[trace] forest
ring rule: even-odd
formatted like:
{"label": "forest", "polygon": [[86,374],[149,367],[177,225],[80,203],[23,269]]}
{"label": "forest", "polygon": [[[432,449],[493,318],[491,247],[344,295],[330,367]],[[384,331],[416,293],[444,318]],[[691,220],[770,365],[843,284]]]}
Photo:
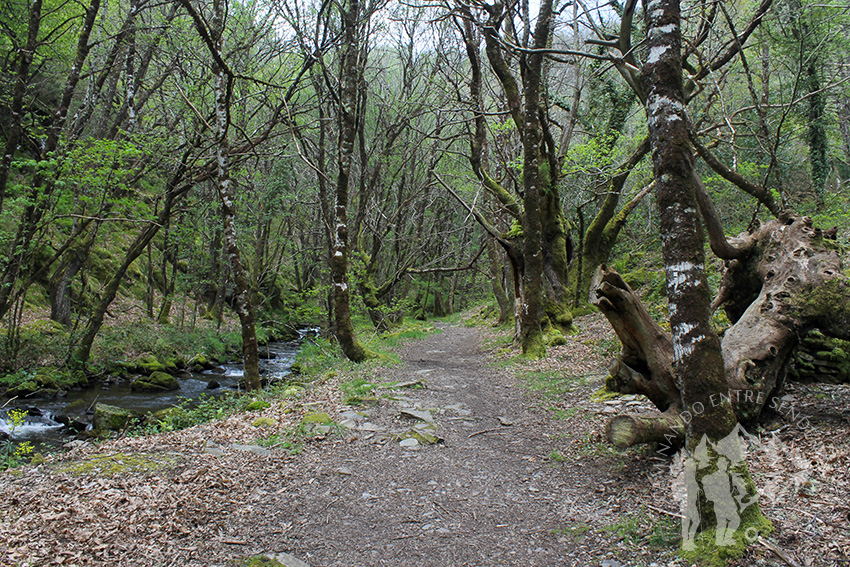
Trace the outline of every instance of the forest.
{"label": "forest", "polygon": [[[850,289],[846,261],[850,231],[850,6],[830,0],[651,0],[568,1],[222,0],[2,0],[0,11],[0,331],[0,469],[39,466],[32,446],[14,435],[47,399],[64,406],[61,425],[95,448],[106,439],[161,434],[239,412],[281,407],[279,397],[314,396],[335,379],[346,406],[384,404],[374,377],[383,364],[417,364],[441,349],[407,360],[408,341],[455,333],[459,319],[501,337],[498,350],[526,370],[549,367],[552,385],[585,364],[562,353],[609,336],[592,364],[601,366],[600,395],[629,402],[593,419],[602,445],[639,459],[642,450],[679,460],[685,481],[677,564],[717,565],[749,560],[753,544],[787,565],[833,565],[784,551],[768,538],[779,522],[764,506],[765,474],[751,471],[737,431],[763,429],[802,388],[827,387],[837,421],[822,426],[824,440],[850,423],[845,386],[850,382]],[[93,395],[71,412],[69,392],[100,392],[117,385],[141,392],[175,392],[187,378],[214,392],[220,384],[201,375],[218,367],[230,379],[235,364],[234,393],[130,418]],[[312,408],[297,431],[325,438],[343,414]],[[710,492],[718,475],[738,493],[731,512],[721,510]],[[844,532],[823,558],[847,562],[847,505],[838,521]],[[567,414],[601,401],[561,392],[555,406]],[[292,368],[276,375],[268,369],[283,343],[294,345]],[[1,565],[48,564],[23,552],[0,556]],[[477,442],[514,421],[500,415],[496,428],[470,432]],[[415,442],[425,445],[451,438],[416,430]],[[286,445],[281,408],[272,445]],[[433,425],[418,404],[400,412]],[[393,383],[429,388],[410,375]],[[847,488],[847,469],[829,480]],[[225,564],[193,557],[187,564]],[[645,487],[664,499],[666,488]]]}

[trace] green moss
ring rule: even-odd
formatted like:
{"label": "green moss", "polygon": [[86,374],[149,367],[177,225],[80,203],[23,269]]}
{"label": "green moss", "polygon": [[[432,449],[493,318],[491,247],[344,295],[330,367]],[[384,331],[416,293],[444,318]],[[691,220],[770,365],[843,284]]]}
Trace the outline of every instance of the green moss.
{"label": "green moss", "polygon": [[101,403],[96,403],[94,411],[93,425],[94,429],[101,432],[112,431],[120,431],[124,429],[133,417],[133,415],[130,411],[123,408]]}
{"label": "green moss", "polygon": [[527,359],[536,360],[544,358],[546,354],[546,336],[541,330],[537,330],[528,333],[522,337],[522,350],[523,354]]}
{"label": "green moss", "polygon": [[154,372],[163,372],[167,370],[166,366],[162,363],[152,354],[145,354],[134,362],[134,368],[138,371],[145,374],[150,374]]}
{"label": "green moss", "polygon": [[302,419],[302,424],[318,424],[325,425],[333,423],[332,419],[331,419],[327,413],[321,412],[307,413]]}
{"label": "green moss", "polygon": [[245,408],[246,411],[254,411],[263,410],[272,406],[269,402],[262,400],[256,400],[249,403]]}
{"label": "green moss", "polygon": [[134,391],[157,392],[171,391],[179,389],[180,385],[176,378],[164,372],[156,371],[146,377],[138,379],[132,383],[131,388]]}
{"label": "green moss", "polygon": [[157,453],[119,453],[110,455],[97,455],[81,460],[57,466],[56,472],[78,475],[92,474],[102,476],[108,476],[150,472],[174,466],[180,460],[176,455]]}
{"label": "green moss", "polygon": [[264,417],[260,417],[252,422],[252,426],[260,428],[263,427],[275,427],[279,424],[275,420],[268,418]]}
{"label": "green moss", "polygon": [[242,559],[239,563],[239,567],[285,567],[287,566],[275,559],[262,555],[257,555]]}

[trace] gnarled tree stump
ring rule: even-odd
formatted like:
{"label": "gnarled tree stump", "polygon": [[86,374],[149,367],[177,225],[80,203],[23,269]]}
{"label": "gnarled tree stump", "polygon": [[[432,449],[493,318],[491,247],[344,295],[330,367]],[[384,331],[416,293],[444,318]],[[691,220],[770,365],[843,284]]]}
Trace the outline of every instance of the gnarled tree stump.
{"label": "gnarled tree stump", "polygon": [[[850,327],[832,324],[822,305],[812,305],[804,299],[828,286],[835,298],[820,298],[820,303],[834,301],[837,309],[850,310],[850,286],[842,271],[841,258],[836,246],[807,218],[787,214],[729,241],[735,258],[727,260],[719,293],[713,307],[724,307],[733,324],[721,338],[728,390],[716,395],[730,398],[739,422],[746,424],[754,422],[785,380],[789,357],[801,338],[815,327],[839,339],[850,340]],[[682,415],[681,393],[677,384],[671,336],[652,319],[634,292],[619,274],[603,265],[596,272],[592,299],[609,321],[623,344],[622,354],[611,367],[606,386],[610,391],[645,394],[660,411],[655,415],[625,415],[614,417],[607,427],[609,441],[620,447],[646,442],[681,443],[684,439],[683,423],[690,416]],[[824,375],[825,381],[836,382],[837,373]],[[816,372],[808,372],[807,378],[817,378]],[[848,314],[836,313],[835,317],[848,317]]]}

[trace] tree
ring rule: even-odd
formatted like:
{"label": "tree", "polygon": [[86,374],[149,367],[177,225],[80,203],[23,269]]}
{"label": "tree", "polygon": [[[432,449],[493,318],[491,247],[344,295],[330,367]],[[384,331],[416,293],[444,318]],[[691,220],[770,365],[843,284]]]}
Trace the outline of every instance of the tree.
{"label": "tree", "polygon": [[[521,38],[513,28],[514,6],[498,3],[482,5],[487,20],[479,21],[465,5],[457,6],[457,25],[463,38],[471,70],[470,97],[474,105],[475,127],[471,136],[469,158],[474,173],[484,187],[517,224],[516,230],[503,234],[478,211],[474,216],[505,250],[511,263],[515,285],[515,312],[518,325],[518,336],[525,354],[532,357],[543,357],[546,346],[546,332],[551,329],[568,330],[573,318],[565,305],[565,291],[571,246],[566,229],[558,191],[559,167],[556,145],[550,129],[545,83],[544,51],[551,39],[553,1],[541,3],[532,35],[530,14],[526,10],[518,16],[525,27]],[[484,151],[486,140],[486,124],[483,105],[483,78],[476,25],[481,29],[487,58],[505,97],[510,116],[522,142],[522,179],[519,200],[486,170]],[[518,52],[521,86],[506,60],[505,44],[513,45]],[[503,26],[507,27],[509,40],[499,36]]]}
{"label": "tree", "polygon": [[357,340],[350,315],[350,295],[348,275],[349,241],[348,211],[349,189],[358,123],[358,90],[365,62],[366,51],[363,47],[361,35],[362,16],[360,0],[349,0],[344,6],[340,6],[343,34],[340,61],[340,86],[338,94],[338,117],[339,129],[337,149],[337,176],[334,197],[333,220],[333,252],[330,263],[334,293],[334,309],[336,337],[346,356],[352,361],[361,362],[374,355]]}

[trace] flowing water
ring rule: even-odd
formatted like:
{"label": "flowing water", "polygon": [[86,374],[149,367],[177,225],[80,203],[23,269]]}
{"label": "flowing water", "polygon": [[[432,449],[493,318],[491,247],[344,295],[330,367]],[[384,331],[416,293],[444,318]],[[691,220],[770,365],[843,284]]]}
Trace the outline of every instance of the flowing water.
{"label": "flowing water", "polygon": [[[218,395],[239,389],[243,371],[241,363],[228,363],[214,369],[177,378],[181,389],[168,392],[142,392],[132,391],[129,381],[112,384],[99,384],[81,391],[69,391],[65,397],[49,399],[12,400],[0,409],[0,438],[10,437],[14,441],[28,441],[42,449],[48,450],[72,439],[66,428],[55,420],[71,402],[83,399],[92,409],[97,402],[120,407],[142,414],[175,406],[185,399],[193,400],[199,398],[201,394]],[[260,368],[261,376],[271,382],[284,378],[289,374],[304,337],[315,333],[316,329],[301,329],[299,339],[285,342],[273,342],[260,348]],[[15,426],[9,413],[12,409],[27,412],[22,424]],[[209,385],[213,380],[219,384],[218,388],[210,389]]]}

